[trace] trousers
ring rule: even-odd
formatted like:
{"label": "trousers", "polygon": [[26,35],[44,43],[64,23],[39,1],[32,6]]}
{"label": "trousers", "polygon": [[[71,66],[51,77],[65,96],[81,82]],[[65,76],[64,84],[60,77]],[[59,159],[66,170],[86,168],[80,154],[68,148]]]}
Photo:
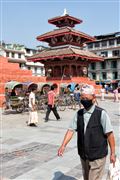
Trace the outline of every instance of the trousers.
{"label": "trousers", "polygon": [[102,180],[102,177],[104,173],[105,164],[106,160],[106,157],[92,161],[86,160],[81,159],[81,162],[83,174],[84,180]]}
{"label": "trousers", "polygon": [[46,115],[45,120],[48,120],[49,119],[49,115],[52,110],[57,120],[61,118],[60,117],[57,111],[57,110],[56,106],[52,107],[52,105],[48,105]]}

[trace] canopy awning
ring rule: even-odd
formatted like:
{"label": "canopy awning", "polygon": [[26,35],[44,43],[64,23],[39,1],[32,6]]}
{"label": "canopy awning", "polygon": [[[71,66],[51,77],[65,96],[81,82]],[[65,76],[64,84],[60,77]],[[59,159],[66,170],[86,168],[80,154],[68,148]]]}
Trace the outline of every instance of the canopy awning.
{"label": "canopy awning", "polygon": [[24,82],[22,83],[23,87],[23,89],[29,89],[32,85],[32,87],[35,86],[37,87],[38,85],[36,83],[29,81],[28,82]]}
{"label": "canopy awning", "polygon": [[37,82],[38,88],[38,90],[41,90],[42,88],[46,83],[42,82],[38,83]]}
{"label": "canopy awning", "polygon": [[15,81],[10,81],[6,83],[5,88],[11,89],[11,90],[15,88],[17,86],[21,86],[22,88],[22,83]]}

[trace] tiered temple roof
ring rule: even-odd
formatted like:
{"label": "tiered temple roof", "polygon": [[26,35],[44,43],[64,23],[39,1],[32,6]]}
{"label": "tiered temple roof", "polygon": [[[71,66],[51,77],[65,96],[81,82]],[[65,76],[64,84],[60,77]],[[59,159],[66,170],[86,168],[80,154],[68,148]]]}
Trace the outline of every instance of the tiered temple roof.
{"label": "tiered temple roof", "polygon": [[70,27],[62,27],[64,28],[56,29],[53,31],[51,31],[37,37],[37,40],[42,41],[48,41],[46,40],[52,37],[56,37],[61,35],[70,34],[81,37],[82,38],[84,38],[88,41],[93,41],[97,40],[93,37],[87,34],[74,29]]}
{"label": "tiered temple roof", "polygon": [[83,21],[75,17],[71,16],[67,14],[62,15],[64,16],[59,16],[52,18],[47,21],[51,24],[57,25],[55,26],[60,27],[66,26],[65,25],[66,22],[67,24],[67,26],[73,27],[77,24],[83,23],[81,22]]}
{"label": "tiered temple roof", "polygon": [[85,59],[87,59],[91,61],[103,61],[103,58],[98,56],[95,54],[91,52],[79,49],[71,46],[72,47],[68,46],[70,47],[66,47],[55,49],[46,49],[42,51],[37,54],[36,54],[29,58],[29,60],[40,61],[44,61],[46,58],[46,60],[49,59],[59,58],[66,57],[70,57],[72,56],[77,57],[75,56]]}

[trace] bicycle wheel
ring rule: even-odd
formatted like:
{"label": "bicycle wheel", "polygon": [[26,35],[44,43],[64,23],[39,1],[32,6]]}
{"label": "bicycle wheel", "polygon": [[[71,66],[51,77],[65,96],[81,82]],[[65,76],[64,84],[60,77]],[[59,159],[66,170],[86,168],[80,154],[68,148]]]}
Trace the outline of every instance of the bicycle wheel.
{"label": "bicycle wheel", "polygon": [[72,99],[71,101],[70,99],[67,103],[67,105],[68,109],[72,109],[73,105]]}
{"label": "bicycle wheel", "polygon": [[61,101],[63,102],[59,102],[57,106],[58,110],[61,111],[65,111],[66,107],[66,106],[65,102]]}
{"label": "bicycle wheel", "polygon": [[43,103],[44,104],[39,105],[39,109],[40,113],[46,113],[47,109],[47,105]]}
{"label": "bicycle wheel", "polygon": [[24,105],[23,104],[17,107],[16,108],[16,112],[21,113],[22,113],[24,109]]}

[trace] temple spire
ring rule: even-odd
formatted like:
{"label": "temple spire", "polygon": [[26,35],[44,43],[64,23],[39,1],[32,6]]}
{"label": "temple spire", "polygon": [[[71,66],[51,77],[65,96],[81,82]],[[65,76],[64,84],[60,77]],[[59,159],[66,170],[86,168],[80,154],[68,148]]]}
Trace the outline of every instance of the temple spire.
{"label": "temple spire", "polygon": [[63,16],[68,15],[67,10],[65,7],[64,10]]}

